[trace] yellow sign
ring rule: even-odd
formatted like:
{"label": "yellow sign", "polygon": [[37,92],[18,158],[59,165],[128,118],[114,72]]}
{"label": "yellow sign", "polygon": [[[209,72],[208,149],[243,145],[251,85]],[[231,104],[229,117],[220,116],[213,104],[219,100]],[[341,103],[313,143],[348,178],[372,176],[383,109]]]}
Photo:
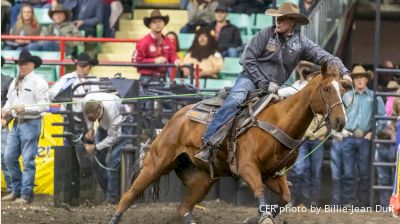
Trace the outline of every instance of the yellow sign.
{"label": "yellow sign", "polygon": [[[52,124],[54,122],[62,122],[64,118],[60,115],[55,115],[49,113],[44,116],[42,120],[42,131],[39,140],[38,146],[38,150],[35,161],[36,167],[34,194],[43,194],[54,195],[54,149],[51,148],[54,146],[61,146],[63,142],[62,138],[52,138],[51,136],[54,134],[62,134],[63,130],[62,126],[57,126],[53,127]],[[1,188],[3,192],[6,187],[3,172],[1,174]],[[22,170],[22,161],[20,156],[20,162]]]}

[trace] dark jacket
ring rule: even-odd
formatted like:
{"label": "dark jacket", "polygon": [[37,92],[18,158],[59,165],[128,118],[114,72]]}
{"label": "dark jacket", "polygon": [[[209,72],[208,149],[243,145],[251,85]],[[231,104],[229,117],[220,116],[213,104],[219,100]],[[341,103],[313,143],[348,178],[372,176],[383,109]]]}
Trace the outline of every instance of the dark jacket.
{"label": "dark jacket", "polygon": [[72,11],[73,15],[73,17],[72,15],[73,20],[83,20],[84,22],[83,26],[93,27],[102,22],[103,12],[103,6],[99,0],[65,0],[64,3],[64,7]]}
{"label": "dark jacket", "polygon": [[304,35],[301,34],[299,30],[295,30],[293,35],[287,40],[286,40],[275,32],[275,26],[270,27],[266,27],[255,35],[247,45],[242,56],[241,55],[240,64],[242,65],[245,72],[258,88],[261,81],[273,82],[281,86],[290,76],[296,65],[302,60],[308,61],[320,65],[324,62],[328,62],[329,65],[334,64],[338,65],[340,74],[342,76],[350,73],[339,58],[335,57],[310,40]]}
{"label": "dark jacket", "polygon": [[[242,42],[240,32],[238,28],[230,23],[228,20],[228,24],[222,28],[219,35],[218,40],[217,39],[221,51],[224,51],[232,47],[238,47],[242,45]],[[215,30],[216,22],[213,22],[210,26],[211,29]]]}
{"label": "dark jacket", "polygon": [[8,90],[10,85],[13,80],[13,78],[9,76],[1,74],[1,106],[3,107],[7,100],[7,96]]}

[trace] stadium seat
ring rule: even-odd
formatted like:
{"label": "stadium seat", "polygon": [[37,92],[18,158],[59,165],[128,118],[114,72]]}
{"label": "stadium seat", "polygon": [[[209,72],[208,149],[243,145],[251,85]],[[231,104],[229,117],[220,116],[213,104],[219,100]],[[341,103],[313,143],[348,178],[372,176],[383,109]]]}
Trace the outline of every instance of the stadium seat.
{"label": "stadium seat", "polygon": [[179,46],[181,50],[185,50],[189,49],[192,45],[195,35],[196,34],[184,33],[180,33],[178,34]]}
{"label": "stadium seat", "polygon": [[[44,60],[59,60],[60,58],[60,52],[56,51],[31,51],[31,54],[34,55],[41,57]],[[9,59],[16,59],[19,57],[20,51],[18,50],[2,50],[1,53],[4,58]]]}
{"label": "stadium seat", "polygon": [[[43,78],[49,82],[53,82],[58,80],[59,74],[59,67],[61,66],[51,65],[43,65],[37,69],[36,68],[35,73],[39,75]],[[31,54],[34,55],[41,57],[44,60],[59,60],[60,58],[60,52],[50,51],[31,51]],[[2,56],[7,59],[16,59],[19,57],[20,51],[16,50],[2,50]],[[15,74],[16,75],[17,73],[17,69],[16,67]]]}
{"label": "stadium seat", "polygon": [[92,74],[98,77],[114,77],[115,74],[120,73],[121,73],[122,77],[132,79],[139,79],[140,75],[137,73],[137,69],[133,67],[121,66],[96,66],[92,68]]}
{"label": "stadium seat", "polygon": [[116,38],[125,38],[136,39],[140,39],[144,37],[149,31],[143,32],[145,31],[118,31],[116,34]]}
{"label": "stadium seat", "polygon": [[230,79],[209,79],[205,80],[205,89],[222,89],[226,87],[232,87],[234,85],[235,81],[236,80]]}
{"label": "stadium seat", "polygon": [[273,17],[265,15],[266,14],[256,14],[255,19],[255,25],[251,27],[251,29],[253,33],[254,34],[260,30],[268,26],[272,26],[273,24]]}
{"label": "stadium seat", "polygon": [[254,35],[247,35],[241,34],[242,43],[245,44],[247,44],[251,39],[251,37],[252,39]]}
{"label": "stadium seat", "polygon": [[111,43],[103,43],[102,48],[102,52],[105,53],[116,53],[127,52],[127,54],[131,54],[136,47],[136,43],[115,43],[109,42]]}
{"label": "stadium seat", "polygon": [[53,82],[57,81],[59,77],[58,74],[56,66],[42,65],[42,66],[34,70],[36,75],[41,77],[48,82]]}
{"label": "stadium seat", "polygon": [[228,19],[230,22],[231,23],[239,28],[242,34],[250,34],[250,27],[254,26],[253,25],[253,22],[252,17],[246,14],[232,13],[231,12],[228,16]]}
{"label": "stadium seat", "polygon": [[49,16],[48,13],[49,9],[47,8],[34,8],[34,12],[37,20],[40,25],[48,25],[54,22],[52,20]]}
{"label": "stadium seat", "polygon": [[124,53],[102,53],[98,54],[98,60],[103,61],[109,61],[126,62],[131,62],[133,52],[134,48],[130,47],[128,51],[127,49]]}
{"label": "stadium seat", "polygon": [[291,2],[298,5],[299,4],[299,0],[276,0],[276,4],[278,8],[282,3],[287,2]]}
{"label": "stadium seat", "polygon": [[15,64],[4,64],[2,68],[1,69],[1,73],[5,75],[12,76],[10,77],[15,77],[17,74],[17,65]]}
{"label": "stadium seat", "polygon": [[224,58],[224,66],[222,70],[219,75],[220,78],[227,79],[236,79],[241,71],[242,71],[242,67],[239,63],[240,58],[233,58],[228,57]]}

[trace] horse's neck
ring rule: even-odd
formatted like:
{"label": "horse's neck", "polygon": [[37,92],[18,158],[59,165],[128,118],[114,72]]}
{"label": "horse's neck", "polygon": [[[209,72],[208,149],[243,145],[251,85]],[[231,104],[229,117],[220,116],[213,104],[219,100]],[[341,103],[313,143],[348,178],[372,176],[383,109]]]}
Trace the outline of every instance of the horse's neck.
{"label": "horse's neck", "polygon": [[[313,115],[309,100],[316,86],[316,82],[314,81],[305,86],[301,91],[294,95],[286,99],[275,105],[276,106],[275,110],[280,111],[284,113],[284,115],[278,117],[276,125],[282,130],[291,137],[295,139],[299,139],[303,137],[305,132],[313,119]],[[264,116],[267,117],[268,115],[267,109],[263,115],[262,113],[260,117],[262,120]]]}

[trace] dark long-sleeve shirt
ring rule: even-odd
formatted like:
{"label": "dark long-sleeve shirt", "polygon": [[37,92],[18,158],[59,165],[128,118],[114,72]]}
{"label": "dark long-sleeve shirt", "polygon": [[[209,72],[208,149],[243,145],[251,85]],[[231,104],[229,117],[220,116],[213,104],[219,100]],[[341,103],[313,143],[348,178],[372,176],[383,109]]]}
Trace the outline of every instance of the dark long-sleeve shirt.
{"label": "dark long-sleeve shirt", "polygon": [[290,76],[295,67],[301,59],[307,61],[320,65],[324,62],[328,62],[328,64],[337,64],[341,75],[350,74],[350,73],[339,58],[335,57],[323,49],[303,35],[297,30],[295,30],[292,36],[286,40],[275,32],[275,26],[265,28],[256,34],[247,45],[243,54],[240,60],[240,64],[242,65],[244,70],[249,76],[252,81],[257,85],[264,80],[268,82],[274,82],[281,86]]}

